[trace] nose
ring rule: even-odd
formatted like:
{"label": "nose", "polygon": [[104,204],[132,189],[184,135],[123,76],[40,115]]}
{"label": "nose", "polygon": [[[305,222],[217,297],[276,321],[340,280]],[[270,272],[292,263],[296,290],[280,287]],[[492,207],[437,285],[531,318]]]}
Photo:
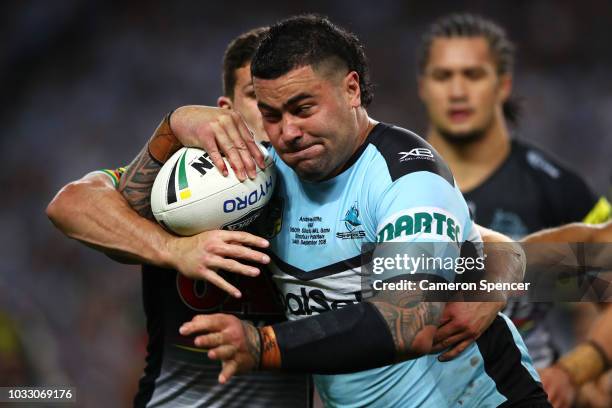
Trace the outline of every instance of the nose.
{"label": "nose", "polygon": [[299,120],[300,119],[288,114],[283,115],[281,127],[282,135],[283,140],[287,146],[295,145],[303,135],[302,129],[299,125]]}
{"label": "nose", "polygon": [[450,98],[453,100],[463,100],[467,98],[466,85],[464,79],[457,75],[458,76],[454,76],[450,82]]}

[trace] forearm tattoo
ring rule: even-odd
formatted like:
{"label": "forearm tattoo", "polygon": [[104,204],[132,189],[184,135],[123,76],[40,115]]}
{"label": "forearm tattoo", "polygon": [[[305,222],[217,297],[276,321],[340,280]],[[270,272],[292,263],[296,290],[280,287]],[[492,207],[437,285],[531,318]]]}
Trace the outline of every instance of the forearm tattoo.
{"label": "forearm tattoo", "polygon": [[138,156],[133,160],[120,180],[119,190],[126,199],[132,208],[142,216],[149,219],[153,219],[150,203],[151,190],[155,179],[162,165],[151,158],[146,145]]}
{"label": "forearm tattoo", "polygon": [[375,297],[369,300],[380,311],[390,330],[394,341],[398,359],[402,360],[407,357],[411,356],[413,342],[416,336],[424,327],[432,325],[436,326],[440,318],[444,303],[440,302],[424,302],[422,293],[418,292],[386,291],[382,291]]}
{"label": "forearm tattoo", "polygon": [[262,346],[260,342],[260,336],[257,329],[251,324],[244,321],[240,321],[246,334],[247,347],[249,354],[254,361],[256,369],[260,367],[261,348]]}

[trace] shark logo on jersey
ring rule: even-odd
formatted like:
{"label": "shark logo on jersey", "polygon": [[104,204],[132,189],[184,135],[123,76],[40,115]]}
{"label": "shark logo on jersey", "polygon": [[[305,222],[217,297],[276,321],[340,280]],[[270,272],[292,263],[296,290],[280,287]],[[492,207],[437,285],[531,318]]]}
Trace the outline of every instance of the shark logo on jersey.
{"label": "shark logo on jersey", "polygon": [[344,219],[343,220],[348,231],[352,231],[358,226],[362,224],[359,220],[359,211],[357,207],[357,202],[355,202],[353,206],[347,211]]}
{"label": "shark logo on jersey", "polygon": [[362,225],[361,221],[359,219],[359,210],[356,201],[346,213],[345,216],[342,220],[348,232],[337,232],[336,234],[337,238],[344,239],[357,239],[365,237],[365,233],[362,229],[357,230],[358,227]]}

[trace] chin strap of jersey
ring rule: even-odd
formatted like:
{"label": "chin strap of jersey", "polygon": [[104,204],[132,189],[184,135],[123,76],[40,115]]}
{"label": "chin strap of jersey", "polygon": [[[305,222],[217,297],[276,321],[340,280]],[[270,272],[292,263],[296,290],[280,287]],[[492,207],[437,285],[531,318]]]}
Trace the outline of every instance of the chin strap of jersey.
{"label": "chin strap of jersey", "polygon": [[396,354],[393,338],[385,321],[374,305],[368,302],[362,302],[341,309],[302,319],[259,328],[261,340],[261,348],[260,369],[265,370],[281,369],[290,372],[306,372],[320,374],[337,374],[361,371],[394,363]]}

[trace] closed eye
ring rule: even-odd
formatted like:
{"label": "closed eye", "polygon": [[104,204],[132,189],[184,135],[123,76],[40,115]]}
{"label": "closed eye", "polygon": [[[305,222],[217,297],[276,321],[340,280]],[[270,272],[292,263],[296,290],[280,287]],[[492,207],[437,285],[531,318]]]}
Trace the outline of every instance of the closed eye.
{"label": "closed eye", "polygon": [[313,105],[307,104],[303,104],[305,105],[300,105],[294,109],[291,113],[296,116],[301,117],[305,117],[310,116]]}

